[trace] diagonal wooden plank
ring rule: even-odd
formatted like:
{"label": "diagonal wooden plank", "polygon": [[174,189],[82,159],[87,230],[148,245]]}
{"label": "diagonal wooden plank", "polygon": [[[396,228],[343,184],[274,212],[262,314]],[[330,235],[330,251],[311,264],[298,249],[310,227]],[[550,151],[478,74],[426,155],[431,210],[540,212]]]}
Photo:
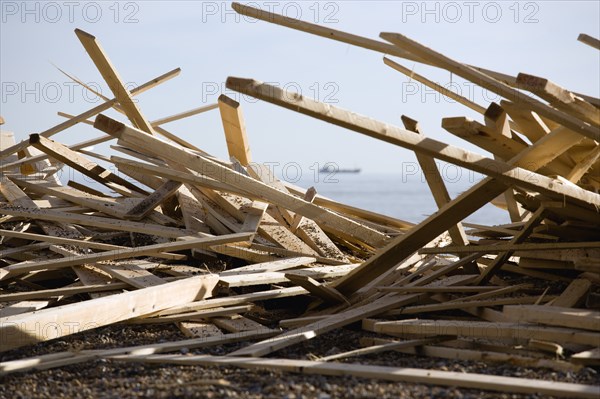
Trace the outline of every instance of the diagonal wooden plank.
{"label": "diagonal wooden plank", "polygon": [[77,36],[99,71],[121,106],[134,125],[149,134],[153,134],[153,128],[142,114],[141,111],[132,97],[130,92],[126,89],[124,84],[117,71],[110,61],[99,43],[94,36],[77,28],[75,32]]}
{"label": "diagonal wooden plank", "polygon": [[445,69],[484,88],[489,90],[530,109],[535,112],[580,134],[593,140],[600,141],[600,129],[582,121],[575,117],[555,109],[539,101],[527,96],[515,89],[489,76],[484,73],[464,64],[460,63],[430,49],[403,35],[396,33],[381,33],[380,37],[408,51],[412,54],[428,60],[437,66]]}

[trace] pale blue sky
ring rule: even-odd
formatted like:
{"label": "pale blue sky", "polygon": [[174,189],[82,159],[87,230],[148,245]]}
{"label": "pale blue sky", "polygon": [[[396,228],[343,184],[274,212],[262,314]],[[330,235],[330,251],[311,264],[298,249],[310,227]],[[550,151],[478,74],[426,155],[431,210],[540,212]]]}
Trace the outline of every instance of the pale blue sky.
{"label": "pale blue sky", "polygon": [[[452,116],[480,117],[466,108],[430,94],[423,99],[422,86],[417,94],[407,94],[407,78],[384,65],[380,54],[259,21],[236,16],[227,2],[106,1],[86,2],[24,2],[3,0],[0,35],[0,79],[2,83],[0,113],[6,120],[5,130],[14,131],[20,140],[30,133],[42,131],[64,120],[55,114],[57,110],[75,114],[99,104],[88,100],[79,86],[71,93],[66,79],[49,62],[54,63],[87,82],[100,82],[103,93],[112,96],[72,30],[79,28],[97,36],[124,80],[140,84],[175,67],[182,67],[182,75],[138,97],[143,113],[152,120],[214,102],[229,75],[253,78],[300,90],[306,95],[391,123],[400,124],[401,113],[420,121],[425,135],[483,153],[440,128],[441,118]],[[569,89],[600,97],[600,52],[575,40],[580,32],[600,37],[598,1],[472,2],[329,1],[283,2],[258,1],[252,4],[275,10],[338,29],[377,39],[380,31],[399,32],[457,60],[513,75],[519,72],[541,75]],[[256,161],[297,162],[307,169],[310,164],[332,161],[344,167],[361,166],[365,172],[401,171],[403,162],[414,162],[413,153],[266,103],[242,100],[252,152]],[[218,110],[163,126],[214,155],[227,156]],[[396,58],[402,64],[444,85],[454,81],[468,93],[468,86],[451,74]],[[74,143],[100,134],[88,126],[77,126],[53,137],[61,142]],[[473,100],[488,106],[478,89]]]}

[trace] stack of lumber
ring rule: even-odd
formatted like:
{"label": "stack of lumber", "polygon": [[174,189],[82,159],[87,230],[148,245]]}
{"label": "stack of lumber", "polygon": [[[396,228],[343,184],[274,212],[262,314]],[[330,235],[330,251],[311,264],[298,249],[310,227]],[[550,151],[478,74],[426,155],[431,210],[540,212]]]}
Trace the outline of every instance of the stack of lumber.
{"label": "stack of lumber", "polygon": [[[344,204],[277,179],[263,163],[253,160],[240,104],[223,95],[213,104],[150,122],[132,97],[178,75],[177,69],[129,91],[95,37],[77,29],[76,34],[113,94],[103,103],[64,122],[18,143],[10,133],[2,132],[0,198],[1,229],[0,306],[0,352],[13,353],[12,360],[0,363],[0,374],[52,368],[104,357],[113,361],[232,366],[328,375],[343,375],[514,392],[597,398],[599,386],[510,377],[360,364],[360,356],[388,351],[448,359],[509,363],[518,366],[576,372],[583,367],[600,365],[600,194],[599,99],[571,92],[543,78],[522,74],[514,77],[457,62],[398,33],[381,33],[384,43],[233,3],[238,13],[394,56],[442,68],[499,95],[503,100],[485,107],[447,91],[388,57],[385,64],[481,113],[480,121],[457,117],[442,119],[442,128],[492,154],[490,158],[427,137],[415,120],[403,115],[404,129],[250,79],[228,77],[227,88],[415,152],[439,210],[417,225]],[[136,324],[175,323],[189,339],[151,345],[52,353],[28,359],[15,356],[19,348],[116,323]],[[213,109],[220,113],[230,159],[218,159],[163,128],[163,124]],[[365,334],[354,350],[309,360],[277,358],[277,351],[358,322]],[[433,159],[443,160],[488,176],[452,200]],[[490,202],[507,210],[512,223],[499,226],[465,224],[461,221]],[[68,146],[51,137],[79,123],[93,124],[99,138]],[[249,343],[225,356],[167,354],[185,348],[194,349],[243,341]],[[65,185],[56,177],[60,168],[73,168],[95,184],[70,181]],[[305,314],[281,320],[281,309],[266,304],[287,297],[279,306],[307,306]],[[112,140],[111,154],[93,153],[86,147]],[[123,114],[123,123],[100,113],[111,108]],[[352,357],[353,363],[336,362]]]}

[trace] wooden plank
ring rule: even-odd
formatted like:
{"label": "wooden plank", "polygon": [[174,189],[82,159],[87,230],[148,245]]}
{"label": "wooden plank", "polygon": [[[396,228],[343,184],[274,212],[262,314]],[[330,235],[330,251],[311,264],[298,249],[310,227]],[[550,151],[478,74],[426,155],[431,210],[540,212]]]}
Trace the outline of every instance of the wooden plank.
{"label": "wooden plank", "polygon": [[[271,85],[250,79],[228,77],[226,84],[227,88],[243,93],[280,106],[357,132],[387,142],[493,177],[508,185],[515,185],[553,197],[559,194],[573,200],[600,206],[600,196],[585,190],[572,187],[561,189],[557,181],[523,168],[540,168],[558,156],[555,151],[563,146],[563,153],[577,138],[577,134],[566,129],[556,130],[552,136],[544,138],[542,142],[528,148],[520,155],[518,163],[507,163],[482,156],[408,131],[328,104],[324,104],[304,96],[300,96]],[[542,161],[537,162],[543,156]]]}
{"label": "wooden plank", "polygon": [[80,41],[99,71],[117,100],[134,125],[149,134],[153,134],[152,126],[150,125],[133,99],[130,92],[126,89],[124,84],[118,73],[106,55],[100,44],[94,36],[77,28],[75,32]]}
{"label": "wooden plank", "polygon": [[240,104],[223,94],[218,97],[218,105],[225,134],[229,155],[235,157],[243,166],[247,166],[252,161],[251,157],[249,144],[246,132],[245,122],[243,116]]}
{"label": "wooden plank", "polygon": [[[47,235],[20,232],[0,229],[0,235],[7,237],[12,237],[38,241],[43,241],[49,243],[71,245],[83,248],[106,250],[127,249],[128,247],[109,244],[85,240],[74,239]],[[152,255],[154,257],[160,257],[173,260],[182,260],[186,259],[185,255],[164,253],[160,252]]]}
{"label": "wooden plank", "polygon": [[113,357],[111,359],[133,362],[165,364],[217,366],[228,367],[237,367],[275,371],[282,371],[294,373],[339,376],[350,376],[399,382],[419,383],[519,393],[541,394],[554,396],[596,399],[600,392],[600,388],[597,386],[489,375],[471,373],[440,371],[435,370],[365,365],[359,364],[271,358],[267,359],[250,359],[243,357],[199,355],[193,356],[171,355],[129,355],[131,356]]}
{"label": "wooden plank", "polygon": [[373,331],[388,334],[412,334],[427,335],[452,335],[484,338],[489,340],[506,339],[526,340],[538,339],[562,343],[575,343],[594,346],[600,345],[600,337],[592,332],[568,328],[539,326],[525,323],[464,321],[448,320],[400,320],[398,321],[378,321],[374,323]]}
{"label": "wooden plank", "polygon": [[[435,202],[439,209],[451,201],[450,195],[447,190],[443,179],[433,158],[424,154],[416,153],[417,160],[420,166]],[[465,245],[469,242],[461,224],[460,223],[449,228],[448,233],[452,239],[452,242],[456,245]],[[421,134],[419,123],[403,114],[401,118],[406,130]]]}
{"label": "wooden plank", "polygon": [[589,35],[582,33],[578,36],[577,40],[594,48],[598,50],[600,50],[600,40],[597,39]]}
{"label": "wooden plank", "polygon": [[370,245],[377,246],[382,245],[388,237],[378,232],[328,210],[281,191],[223,166],[203,156],[189,152],[184,149],[151,136],[146,135],[142,132],[100,114],[96,119],[95,127],[119,138],[120,142],[125,142],[139,148],[143,148],[148,152],[176,162],[184,162],[190,168],[201,172],[205,175],[220,181],[229,182],[236,182],[240,188],[253,194],[262,200],[288,209],[335,229],[339,234],[357,238]]}
{"label": "wooden plank", "polygon": [[[330,258],[335,258],[347,263],[348,261],[346,256],[332,241],[325,233],[317,223],[311,219],[305,218],[300,213],[293,214],[283,207],[277,207],[277,210],[273,210],[272,214],[278,211],[289,225],[289,230],[299,237],[310,247],[315,251],[324,256]],[[254,164],[248,166],[248,174],[256,179],[285,193],[291,194],[287,187],[271,172],[270,168],[263,164]],[[302,196],[306,202],[313,203],[315,198],[309,187]],[[296,221],[299,225],[294,229]],[[285,225],[287,223],[281,222]]]}
{"label": "wooden plank", "polygon": [[585,301],[585,297],[590,290],[592,284],[589,280],[582,278],[577,278],[572,281],[556,300],[552,302],[551,306],[554,306],[568,308],[575,307]]}
{"label": "wooden plank", "polygon": [[[75,125],[81,121],[98,114],[112,107],[117,101],[116,97],[91,109],[82,113],[75,117],[59,124],[41,133],[39,135],[48,138],[66,129]],[[176,76],[182,71],[179,67],[162,75],[131,90],[131,95],[133,96],[144,92]],[[0,152],[0,159],[3,159],[17,152],[21,149],[29,146],[29,141],[23,141],[8,148],[3,148]]]}
{"label": "wooden plank", "polygon": [[423,76],[416,73],[412,70],[384,56],[383,60],[384,64],[389,66],[395,70],[402,73],[411,79],[423,84],[424,85],[461,104],[483,115],[486,109],[465,97],[462,96],[451,90],[428,79]]}
{"label": "wooden plank", "polygon": [[544,78],[539,77],[522,73],[518,73],[517,82],[520,88],[530,91],[548,102],[555,107],[580,118],[588,122],[596,125],[600,125],[600,110],[593,105],[587,102],[581,98],[576,96],[571,92]]}
{"label": "wooden plank", "polygon": [[214,324],[222,329],[233,333],[237,333],[251,331],[259,331],[264,330],[268,328],[261,324],[253,320],[247,318],[243,316],[238,315],[231,318],[221,317],[217,317],[210,319]]}
{"label": "wooden plank", "polygon": [[539,101],[524,95],[517,90],[495,79],[484,73],[466,65],[453,60],[424,46],[409,38],[397,33],[381,33],[380,37],[407,51],[424,59],[428,60],[437,66],[445,69],[484,88],[522,105],[555,122],[560,124],[569,129],[593,140],[600,141],[600,129],[592,126],[586,123],[582,123],[578,118],[557,110]]}
{"label": "wooden plank", "polygon": [[571,356],[570,359],[571,362],[588,366],[596,366],[600,365],[600,348],[595,348],[593,349],[577,353]]}
{"label": "wooden plank", "polygon": [[496,253],[506,251],[524,252],[567,249],[596,248],[600,248],[600,242],[562,242],[560,243],[537,243],[505,244],[469,245],[467,246],[453,245],[437,248],[424,248],[418,251],[422,254],[440,254],[444,253],[453,254],[459,254],[480,252],[489,253]]}
{"label": "wooden plank", "polygon": [[[237,342],[252,339],[259,339],[274,335],[274,331],[263,330],[258,332],[247,332],[232,334],[223,334],[206,337],[201,337],[177,341],[146,345],[125,347],[105,350],[88,350],[75,353],[70,351],[50,354],[0,363],[0,376],[4,376],[11,373],[18,372],[23,372],[31,370],[42,370],[76,364],[95,359],[102,356],[111,356],[128,353],[135,354],[149,354],[173,351],[179,351],[184,348],[191,349],[203,348]],[[62,361],[54,361],[58,359]]]}
{"label": "wooden plank", "polygon": [[[582,368],[564,361],[537,358],[510,353],[497,352],[486,350],[472,350],[461,347],[447,347],[427,345],[392,349],[396,351],[407,354],[447,359],[455,361],[460,360],[483,362],[495,362],[514,365],[518,367],[539,368],[547,368],[564,372],[577,372]],[[370,345],[391,345],[395,343],[401,343],[407,341],[395,341],[386,339],[374,338],[361,338],[361,344]]]}
{"label": "wooden plank", "polygon": [[183,183],[171,180],[166,180],[162,185],[133,207],[124,215],[124,219],[135,220],[140,220],[149,215],[153,210],[176,192]]}
{"label": "wooden plank", "polygon": [[217,275],[204,275],[134,291],[43,310],[30,315],[9,317],[0,319],[0,352],[60,337],[141,316],[168,308],[173,306],[180,305],[209,296],[218,280]]}
{"label": "wooden plank", "polygon": [[126,188],[134,192],[146,195],[149,193],[85,157],[81,153],[74,151],[59,143],[48,139],[38,134],[31,134],[29,140],[30,144],[41,151],[58,160],[98,182],[112,189],[115,184]]}
{"label": "wooden plank", "polygon": [[319,361],[328,361],[351,357],[359,356],[387,351],[405,349],[415,349],[415,347],[420,347],[426,344],[436,343],[442,341],[451,339],[454,337],[444,336],[435,337],[420,339],[400,341],[395,341],[372,345],[362,348],[323,357],[320,358]]}
{"label": "wooden plank", "polygon": [[204,300],[173,307],[158,313],[158,315],[167,315],[212,308],[238,305],[258,301],[263,301],[300,295],[304,295],[308,293],[306,290],[300,287],[293,287],[289,288],[282,288],[271,290],[255,292],[247,294],[233,295],[228,297],[214,298]]}
{"label": "wooden plank", "polygon": [[[111,262],[106,264],[100,263],[94,263],[94,267],[95,267],[114,278],[127,283],[132,286],[138,288],[143,288],[166,283],[166,280],[158,277],[146,270],[134,264],[125,262]],[[52,246],[51,249],[56,252],[66,257],[72,257],[85,256],[78,252],[73,250],[56,246]]]}
{"label": "wooden plank", "polygon": [[[9,179],[5,177],[0,177],[0,192],[8,201],[13,206],[19,208],[27,208],[31,210],[40,210],[40,208],[16,185]],[[62,221],[55,221],[56,223],[51,223],[41,220],[35,220],[36,224],[48,235],[66,237],[76,239],[83,238],[82,234],[73,227],[59,222]]]}
{"label": "wooden plank", "polygon": [[8,206],[4,204],[0,204],[0,214],[44,220],[78,224],[111,230],[122,231],[129,231],[138,233],[147,234],[170,238],[178,238],[188,236],[206,236],[206,234],[199,232],[193,232],[177,228],[162,226],[150,223],[135,222],[131,221],[110,219],[105,217],[101,217],[85,215],[48,209],[21,208],[21,207]]}
{"label": "wooden plank", "polygon": [[[273,271],[268,272],[239,274],[221,274],[219,285],[229,288],[234,287],[280,283],[288,281],[286,273]],[[306,269],[295,270],[294,274],[309,276],[315,278],[330,278],[339,277],[344,275],[358,266],[355,264],[335,266],[317,266]]]}
{"label": "wooden plank", "polygon": [[278,271],[296,267],[308,265],[317,261],[315,257],[296,257],[294,258],[290,258],[261,263],[257,263],[245,266],[238,267],[234,269],[227,270],[221,273],[220,276],[235,275],[239,274],[264,272],[271,271]]}
{"label": "wooden plank", "polygon": [[504,306],[503,313],[516,321],[538,323],[546,325],[568,327],[596,331],[600,331],[600,312],[583,309],[578,309],[549,306],[523,305],[516,305],[512,306]]}
{"label": "wooden plank", "polygon": [[205,339],[218,336],[223,336],[223,332],[217,327],[214,324],[205,322],[179,322],[178,325],[181,331],[188,337]]}
{"label": "wooden plank", "polygon": [[114,283],[78,286],[70,286],[52,289],[42,289],[33,291],[4,294],[0,294],[0,302],[6,302],[24,300],[40,299],[61,297],[62,296],[69,296],[84,293],[91,293],[107,291],[112,291],[120,289],[128,288],[130,284],[119,282]]}
{"label": "wooden plank", "polygon": [[80,265],[86,263],[93,263],[108,260],[114,261],[114,260],[141,256],[158,251],[167,251],[171,250],[175,251],[197,247],[204,248],[214,245],[230,242],[238,242],[248,240],[251,235],[246,233],[240,233],[214,237],[205,237],[145,246],[132,248],[126,250],[122,249],[108,251],[80,256],[75,258],[71,257],[66,259],[50,260],[35,262],[24,262],[7,266],[0,270],[0,280],[2,280],[31,271],[63,268],[64,267]]}
{"label": "wooden plank", "polygon": [[145,317],[132,319],[127,322],[129,324],[161,324],[191,320],[206,320],[215,318],[219,318],[223,316],[237,316],[237,313],[244,313],[252,309],[253,305],[239,305],[241,306],[215,308],[174,315],[151,317]]}
{"label": "wooden plank", "polygon": [[304,288],[313,295],[316,296],[326,302],[335,304],[340,303],[349,303],[346,298],[335,289],[320,283],[311,277],[306,275],[302,275],[291,273],[286,273],[285,277],[293,283]]}
{"label": "wooden plank", "polygon": [[[542,207],[533,213],[521,230],[509,241],[509,245],[519,244],[526,240],[533,230],[534,227],[541,223],[545,216],[545,208]],[[477,284],[486,284],[491,278],[504,264],[512,255],[513,251],[508,251],[499,253],[494,260],[482,273],[477,282]]]}

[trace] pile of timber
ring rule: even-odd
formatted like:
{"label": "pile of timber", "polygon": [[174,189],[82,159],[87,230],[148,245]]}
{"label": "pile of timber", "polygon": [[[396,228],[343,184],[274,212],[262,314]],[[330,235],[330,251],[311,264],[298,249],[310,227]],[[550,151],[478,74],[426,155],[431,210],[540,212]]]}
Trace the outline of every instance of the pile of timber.
{"label": "pile of timber", "polygon": [[[447,90],[386,56],[385,64],[483,114],[480,122],[461,117],[442,119],[443,128],[492,154],[491,158],[428,138],[413,119],[403,116],[403,129],[249,79],[228,77],[227,88],[416,152],[439,210],[417,225],[347,205],[277,179],[264,164],[252,160],[240,105],[224,95],[214,104],[149,122],[133,97],[179,74],[177,69],[129,91],[95,37],[78,29],[76,34],[115,97],[76,116],[61,113],[66,121],[17,144],[11,134],[2,132],[0,198],[0,352],[5,352],[110,324],[175,323],[190,339],[149,345],[55,353],[0,363],[0,374],[46,369],[103,358],[115,361],[234,366],[326,375],[347,375],[388,380],[562,396],[597,397],[600,387],[530,379],[360,364],[360,356],[387,351],[450,359],[495,362],[573,372],[600,364],[600,196],[599,99],[571,92],[543,78],[522,74],[515,77],[459,63],[400,34],[381,33],[384,43],[233,3],[237,13],[402,58],[442,68],[501,96],[503,100],[486,108]],[[213,109],[219,109],[230,159],[218,159],[163,128],[163,124]],[[310,360],[278,359],[276,351],[359,321],[366,332],[355,350]],[[451,200],[433,159],[442,160],[489,176]],[[490,202],[506,209],[513,223],[499,226],[468,225],[463,219]],[[280,313],[264,310],[266,301],[296,296],[299,303],[311,302],[304,316],[279,320]],[[98,138],[69,146],[49,138],[79,123],[86,123],[103,133]],[[167,354],[185,348],[194,349],[243,341],[249,344],[225,356]],[[105,189],[71,180],[64,186],[56,175],[61,168],[73,168]],[[114,139],[111,154],[97,154],[85,148]],[[110,107],[123,114],[126,124],[101,114]],[[598,41],[583,35],[581,40],[598,48]],[[226,264],[220,271],[206,265]],[[350,357],[354,363],[335,362]]]}

